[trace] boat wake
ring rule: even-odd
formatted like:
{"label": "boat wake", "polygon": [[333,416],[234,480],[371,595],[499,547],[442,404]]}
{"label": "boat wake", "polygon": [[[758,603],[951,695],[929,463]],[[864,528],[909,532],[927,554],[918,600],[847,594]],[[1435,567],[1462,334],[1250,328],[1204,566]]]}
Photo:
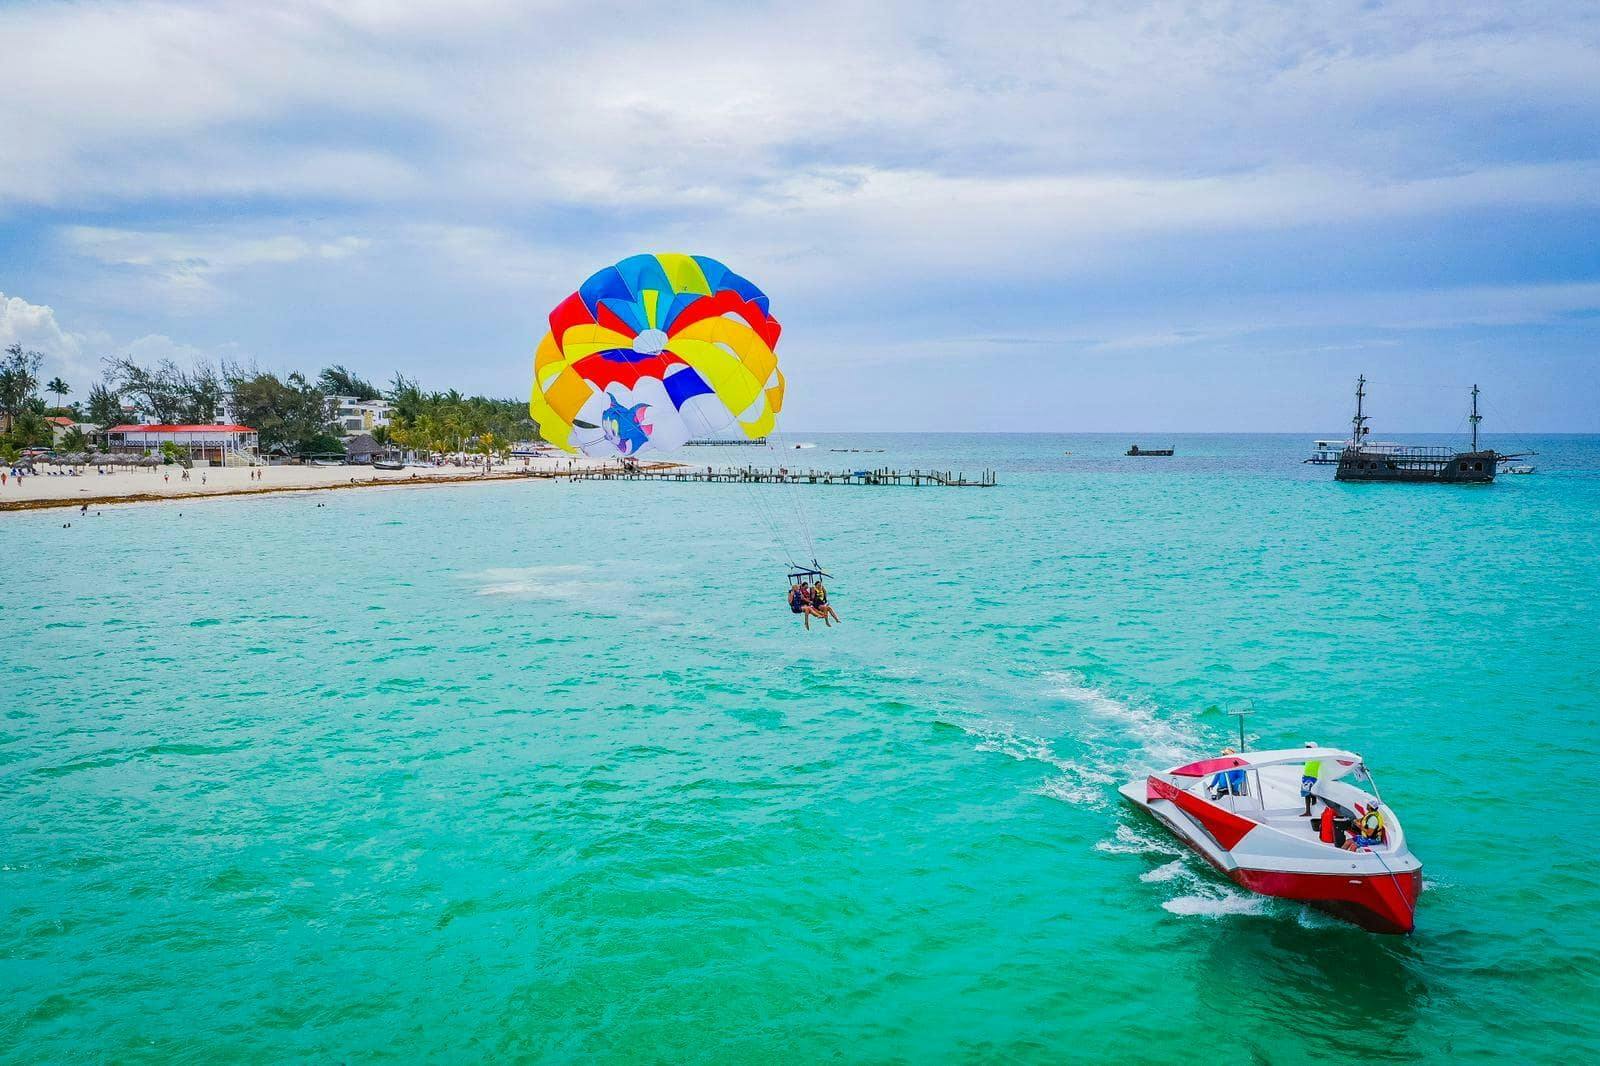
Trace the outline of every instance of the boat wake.
{"label": "boat wake", "polygon": [[[1089,684],[1081,674],[1069,671],[1048,673],[1045,678],[1053,684],[1055,693],[1088,713],[1081,720],[1081,730],[1077,735],[1117,764],[1135,771],[1179,761],[1199,746],[1200,740],[1193,730],[1162,716],[1149,704],[1120,700]],[[1128,749],[1128,741],[1135,742],[1133,750]]]}
{"label": "boat wake", "polygon": [[1113,838],[1096,842],[1094,850],[1109,855],[1148,855],[1167,860],[1139,874],[1142,884],[1169,885],[1179,893],[1161,902],[1162,908],[1175,915],[1213,919],[1235,915],[1252,915],[1266,912],[1272,900],[1236,889],[1229,883],[1218,879],[1198,863],[1186,849],[1169,838],[1157,835],[1153,827],[1120,824],[1116,827]]}
{"label": "boat wake", "polygon": [[1140,881],[1146,883],[1162,883],[1181,878],[1189,873],[1182,858],[1177,858],[1140,875]]}
{"label": "boat wake", "polygon": [[[1010,722],[989,718],[950,722],[976,739],[975,751],[1000,753],[1019,761],[1035,761],[1058,772],[1032,790],[1037,794],[1076,805],[1106,810],[1116,804],[1115,788],[1124,781],[1155,766],[1179,761],[1200,742],[1195,733],[1162,717],[1153,707],[1112,697],[1073,671],[1046,673],[1051,695],[1066,701],[1070,713],[1050,712],[1048,722],[1062,724],[1066,734],[1054,741]],[[1069,756],[1057,749],[1067,742],[1080,749]]]}
{"label": "boat wake", "polygon": [[1076,672],[1054,672],[1046,675],[1055,695],[1064,699],[1080,712],[1069,724],[1070,735],[1086,749],[1083,757],[1075,759],[1051,758],[1050,762],[1063,772],[1061,777],[1044,782],[1038,792],[1064,801],[1100,807],[1115,805],[1115,786],[1152,767],[1179,761],[1197,746],[1198,738],[1192,731],[1161,716],[1151,705],[1121,700],[1090,684]]}
{"label": "boat wake", "polygon": [[1215,893],[1201,892],[1177,897],[1163,902],[1161,906],[1169,912],[1181,916],[1213,919],[1237,915],[1255,915],[1265,913],[1270,902],[1266,897],[1235,891],[1219,890]]}
{"label": "boat wake", "polygon": [[1117,825],[1112,839],[1099,841],[1094,846],[1094,850],[1107,854],[1124,855],[1152,854],[1178,858],[1180,863],[1185,850],[1172,840],[1157,836],[1130,825]]}
{"label": "boat wake", "polygon": [[530,599],[568,601],[614,597],[626,591],[628,586],[620,581],[594,578],[594,568],[582,563],[514,568],[497,568],[466,575],[466,579],[476,583],[475,594],[482,596],[501,596]]}
{"label": "boat wake", "polygon": [[975,722],[954,724],[978,741],[973,749],[980,752],[998,752],[1018,761],[1035,761],[1060,772],[1060,776],[1049,778],[1033,791],[1038,794],[1080,805],[1103,806],[1106,801],[1106,786],[1115,783],[1112,775],[1075,761],[1060,757],[1049,740],[1018,728],[1008,723],[991,720],[982,720]]}

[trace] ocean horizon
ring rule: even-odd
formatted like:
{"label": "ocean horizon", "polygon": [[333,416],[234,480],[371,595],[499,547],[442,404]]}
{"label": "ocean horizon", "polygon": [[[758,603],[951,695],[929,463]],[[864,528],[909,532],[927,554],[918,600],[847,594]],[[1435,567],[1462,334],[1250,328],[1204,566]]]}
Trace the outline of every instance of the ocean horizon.
{"label": "ocean horizon", "polygon": [[[1483,486],[1336,484],[1331,467],[1302,464],[1315,433],[839,434],[790,430],[770,448],[682,449],[683,462],[998,472],[993,489],[529,481],[201,500],[1,516],[4,711],[0,724],[0,1002],[0,1058],[194,1061],[335,1058],[765,1061],[1149,1060],[1187,1055],[1214,1038],[1259,1061],[1590,1060],[1600,1055],[1588,809],[1567,793],[1589,775],[1600,711],[1600,434],[1483,433],[1485,447],[1535,452],[1536,473]],[[1118,784],[1235,741],[1240,707],[1253,748],[1335,744],[1363,754],[1425,868],[1415,934],[1387,938],[1236,887],[1119,799]],[[824,566],[842,625],[805,632],[784,605],[786,566],[799,554]],[[1123,457],[1133,443],[1178,449],[1172,458]],[[1406,443],[1465,437],[1391,432]]]}

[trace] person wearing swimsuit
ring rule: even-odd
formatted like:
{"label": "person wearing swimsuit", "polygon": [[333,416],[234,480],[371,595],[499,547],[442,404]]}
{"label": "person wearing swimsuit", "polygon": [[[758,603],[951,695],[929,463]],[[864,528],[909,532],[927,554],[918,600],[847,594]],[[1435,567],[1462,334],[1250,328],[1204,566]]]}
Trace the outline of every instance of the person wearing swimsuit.
{"label": "person wearing swimsuit", "polygon": [[829,603],[827,592],[820,578],[814,581],[811,590],[812,604],[824,620],[841,621],[839,616]]}
{"label": "person wearing swimsuit", "polygon": [[810,629],[810,618],[812,614],[812,609],[809,603],[806,588],[802,583],[790,587],[788,594],[788,600],[792,613],[802,615],[806,630]]}
{"label": "person wearing swimsuit", "polygon": [[814,606],[811,589],[802,581],[791,588],[789,594],[789,602],[792,612],[802,614],[806,630],[810,630],[810,621],[813,616],[822,619],[826,624],[831,625],[824,613]]}

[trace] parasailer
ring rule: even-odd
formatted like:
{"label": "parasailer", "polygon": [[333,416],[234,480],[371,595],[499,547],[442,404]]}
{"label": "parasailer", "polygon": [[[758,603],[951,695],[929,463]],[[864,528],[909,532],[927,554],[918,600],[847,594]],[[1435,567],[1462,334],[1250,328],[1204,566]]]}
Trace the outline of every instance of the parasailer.
{"label": "parasailer", "polygon": [[[570,453],[619,460],[632,470],[642,456],[676,449],[692,439],[732,434],[757,443],[774,434],[786,387],[775,350],[781,330],[764,291],[713,258],[678,254],[633,255],[592,275],[549,314],[549,329],[536,347],[530,413],[545,440]],[[756,504],[791,565],[810,546],[810,576],[820,576],[809,526],[798,500],[790,498],[803,540],[801,553],[788,550],[775,502]],[[838,620],[820,583],[804,590],[807,600],[820,592],[819,604],[801,603],[791,574],[790,606],[805,619]]]}

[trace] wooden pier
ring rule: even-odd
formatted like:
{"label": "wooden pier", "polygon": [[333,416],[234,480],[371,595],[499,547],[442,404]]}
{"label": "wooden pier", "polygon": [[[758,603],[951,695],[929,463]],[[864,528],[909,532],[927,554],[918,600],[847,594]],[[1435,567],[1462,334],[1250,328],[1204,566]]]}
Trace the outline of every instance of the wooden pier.
{"label": "wooden pier", "polygon": [[748,466],[728,468],[652,465],[635,465],[581,469],[558,475],[573,480],[600,480],[657,481],[693,483],[901,486],[910,487],[995,487],[997,483],[995,470],[985,470],[975,479],[968,479],[962,472],[882,469],[844,471],[802,470]]}

